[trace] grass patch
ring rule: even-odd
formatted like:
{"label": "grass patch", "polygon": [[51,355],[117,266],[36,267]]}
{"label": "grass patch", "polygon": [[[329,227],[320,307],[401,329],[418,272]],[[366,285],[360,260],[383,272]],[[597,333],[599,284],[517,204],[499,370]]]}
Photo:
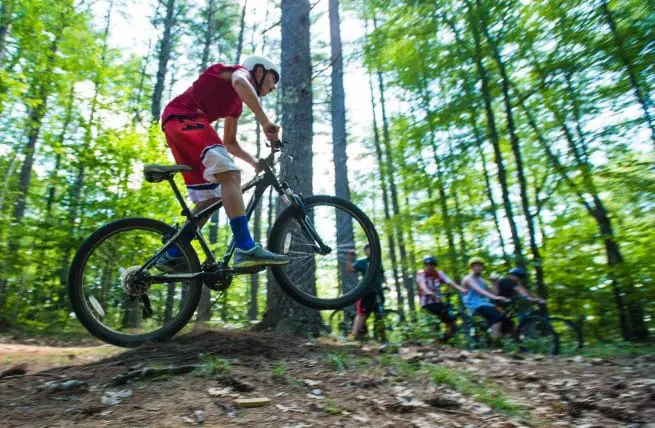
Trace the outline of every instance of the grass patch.
{"label": "grass patch", "polygon": [[421,364],[404,361],[396,357],[389,354],[385,354],[380,356],[380,365],[384,367],[391,367],[397,370],[404,376],[412,378],[416,378],[420,374],[421,370]]}
{"label": "grass patch", "polygon": [[616,343],[597,343],[590,345],[586,345],[577,353],[585,356],[597,358],[631,358],[647,355],[651,355],[655,354],[655,343],[646,343],[642,344],[626,342],[618,342]]}
{"label": "grass patch", "polygon": [[370,365],[370,360],[369,358],[353,355],[346,352],[338,352],[334,353],[328,353],[323,356],[327,364],[333,367],[335,371],[340,372],[351,370],[358,370],[363,369]]}
{"label": "grass patch", "polygon": [[198,369],[194,370],[193,374],[197,376],[210,378],[218,374],[225,374],[230,372],[231,368],[229,360],[222,358],[210,353],[206,354],[201,354],[200,359],[201,363]]}
{"label": "grass patch", "polygon": [[340,406],[336,403],[336,401],[332,399],[328,399],[326,404],[324,410],[327,414],[334,416],[337,416],[342,414],[342,410]]}
{"label": "grass patch", "polygon": [[346,353],[337,352],[339,353],[332,353],[326,354],[325,358],[330,365],[338,372],[340,372],[348,370],[347,357]]}
{"label": "grass patch", "polygon": [[491,380],[487,379],[478,378],[468,373],[454,369],[440,366],[430,365],[424,365],[430,373],[432,379],[435,383],[445,385],[452,389],[474,398],[478,401],[489,406],[494,410],[510,416],[522,416],[525,412],[522,406],[512,400],[502,391],[501,387]]}
{"label": "grass patch", "polygon": [[301,387],[302,383],[291,374],[288,371],[289,369],[285,362],[278,362],[271,367],[271,378],[275,381],[288,384],[293,385],[297,387]]}

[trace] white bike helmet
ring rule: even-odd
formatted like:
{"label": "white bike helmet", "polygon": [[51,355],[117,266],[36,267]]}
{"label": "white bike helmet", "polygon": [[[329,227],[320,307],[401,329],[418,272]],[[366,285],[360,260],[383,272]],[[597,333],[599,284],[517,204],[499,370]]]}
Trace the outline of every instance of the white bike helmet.
{"label": "white bike helmet", "polygon": [[[255,77],[254,73],[257,65],[261,65],[264,69],[265,72],[270,71],[274,76],[278,83],[280,79],[280,69],[278,65],[273,61],[267,57],[263,56],[253,55],[248,57],[243,61],[242,65],[252,72],[253,78]],[[259,94],[263,81],[263,77],[259,82],[255,80],[256,87],[258,94]]]}

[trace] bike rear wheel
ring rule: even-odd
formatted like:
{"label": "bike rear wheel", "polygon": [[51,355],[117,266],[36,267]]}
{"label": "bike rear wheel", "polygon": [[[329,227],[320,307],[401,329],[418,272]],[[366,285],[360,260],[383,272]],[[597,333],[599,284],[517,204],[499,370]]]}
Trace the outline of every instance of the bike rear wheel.
{"label": "bike rear wheel", "polygon": [[558,317],[549,317],[548,320],[557,334],[559,339],[559,350],[560,354],[572,354],[580,350],[583,346],[583,338],[582,333],[578,326],[572,321]]}
{"label": "bike rear wheel", "polygon": [[[293,205],[285,209],[280,215],[273,226],[269,239],[269,249],[275,252],[288,255],[291,260],[289,264],[272,267],[272,272],[279,285],[287,294],[300,303],[313,309],[340,309],[352,304],[372,285],[380,271],[381,261],[379,239],[376,230],[369,218],[352,203],[336,197],[320,195],[303,198],[304,207]],[[370,254],[367,272],[360,278],[346,269],[350,252],[357,250],[362,250],[365,244],[369,244]],[[317,245],[316,236],[329,248],[329,252],[322,252]]]}
{"label": "bike rear wheel", "polygon": [[[82,245],[75,256],[70,269],[68,289],[72,307],[79,321],[96,337],[111,344],[130,348],[148,342],[163,341],[171,337],[184,327],[194,313],[200,299],[202,283],[199,279],[172,279],[168,282],[151,283],[147,281],[132,281],[136,271],[162,247],[165,240],[175,232],[173,228],[159,221],[143,218],[131,218],[112,222],[94,232]],[[180,250],[181,257],[173,273],[192,273],[201,271],[196,253],[188,242],[178,242],[174,245]],[[152,267],[145,273],[165,275],[160,269]]]}
{"label": "bike rear wheel", "polygon": [[559,352],[559,339],[548,319],[540,316],[532,315],[522,319],[517,330],[517,342],[520,350],[524,352],[557,355]]}

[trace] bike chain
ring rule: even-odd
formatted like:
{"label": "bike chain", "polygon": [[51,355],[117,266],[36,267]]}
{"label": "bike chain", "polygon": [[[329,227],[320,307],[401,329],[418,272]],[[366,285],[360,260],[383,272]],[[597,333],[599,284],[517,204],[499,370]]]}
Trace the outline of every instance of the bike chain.
{"label": "bike chain", "polygon": [[187,323],[195,323],[199,321],[203,317],[211,311],[212,309],[225,294],[227,290],[223,290],[216,296],[214,300],[209,306],[203,313],[199,314],[194,318]]}

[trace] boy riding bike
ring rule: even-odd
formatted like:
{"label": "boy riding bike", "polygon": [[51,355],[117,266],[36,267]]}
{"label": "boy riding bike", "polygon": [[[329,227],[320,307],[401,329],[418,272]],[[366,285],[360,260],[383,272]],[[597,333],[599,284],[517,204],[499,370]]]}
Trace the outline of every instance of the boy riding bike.
{"label": "boy riding bike", "polygon": [[437,316],[446,324],[447,328],[442,340],[444,342],[448,341],[456,332],[456,317],[449,312],[449,305],[445,303],[441,300],[441,285],[445,284],[459,292],[464,292],[458,285],[443,272],[436,269],[438,262],[436,258],[432,256],[428,256],[423,259],[424,269],[418,272],[416,277],[420,302],[422,308]]}
{"label": "boy riding bike", "polygon": [[[287,264],[289,257],[268,251],[253,241],[249,230],[241,188],[240,171],[230,155],[238,157],[251,165],[258,172],[260,168],[257,160],[242,148],[237,139],[237,127],[244,103],[249,107],[262,127],[266,137],[272,143],[279,141],[279,126],[271,122],[263,110],[259,98],[269,95],[275,88],[280,76],[279,66],[264,56],[250,56],[240,65],[215,64],[206,69],[188,89],[169,103],[164,110],[162,117],[162,126],[169,146],[177,163],[187,165],[194,169],[190,172],[182,172],[191,201],[195,203],[195,213],[222,198],[236,242],[234,268]],[[176,270],[181,260],[180,250],[174,247],[158,260],[156,267],[163,271],[171,272]],[[220,118],[225,118],[223,139],[222,140],[210,124]]]}

